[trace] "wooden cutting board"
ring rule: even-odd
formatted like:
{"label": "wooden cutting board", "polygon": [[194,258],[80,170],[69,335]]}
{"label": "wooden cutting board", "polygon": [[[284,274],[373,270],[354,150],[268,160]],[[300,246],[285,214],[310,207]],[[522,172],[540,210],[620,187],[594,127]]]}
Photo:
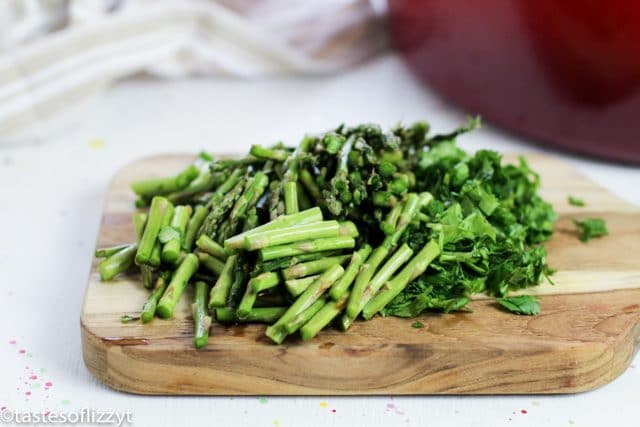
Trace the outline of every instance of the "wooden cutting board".
{"label": "wooden cutting board", "polygon": [[[479,298],[470,303],[473,313],[420,315],[424,328],[412,328],[414,320],[390,318],[355,323],[346,334],[337,330],[325,330],[309,343],[291,337],[281,346],[274,345],[264,336],[264,325],[212,326],[208,348],[197,351],[192,345],[191,294],[185,294],[172,321],[157,319],[145,326],[138,322],[121,324],[120,315],[139,312],[148,294],[135,277],[122,277],[110,283],[100,282],[94,260],[81,317],[84,363],[100,381],[116,389],[141,394],[266,395],[307,395],[572,393],[593,389],[609,382],[626,369],[640,341],[640,211],[586,179],[568,165],[550,157],[527,155],[533,167],[542,174],[544,197],[551,201],[560,214],[554,237],[548,244],[550,265],[557,269],[555,287],[547,284],[526,291],[541,295],[542,314],[533,317],[513,315],[499,310],[491,299]],[[134,198],[127,185],[137,178],[166,175],[192,160],[187,156],[159,156],[138,161],[120,170],[109,188],[97,246],[109,246],[135,240],[131,219]],[[611,235],[585,243],[579,242],[571,217],[598,216],[606,219]],[[566,202],[569,194],[586,199],[586,208],[572,207]]]}

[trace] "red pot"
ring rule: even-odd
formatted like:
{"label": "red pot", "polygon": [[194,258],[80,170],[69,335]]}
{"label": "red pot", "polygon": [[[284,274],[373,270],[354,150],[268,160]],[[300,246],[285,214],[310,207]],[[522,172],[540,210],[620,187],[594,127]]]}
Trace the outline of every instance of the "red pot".
{"label": "red pot", "polygon": [[580,152],[626,162],[640,163],[640,2],[629,0],[480,0],[389,0],[389,18],[393,40],[412,68],[433,88],[471,113],[478,113],[488,120],[536,138],[546,143]]}

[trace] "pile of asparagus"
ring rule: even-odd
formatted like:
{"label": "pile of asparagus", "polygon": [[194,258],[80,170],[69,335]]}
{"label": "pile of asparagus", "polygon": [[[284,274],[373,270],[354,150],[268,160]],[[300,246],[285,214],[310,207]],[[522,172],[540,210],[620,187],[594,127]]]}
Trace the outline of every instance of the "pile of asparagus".
{"label": "pile of asparagus", "polygon": [[[322,135],[305,137],[295,149],[278,144],[271,147],[253,146],[248,156],[240,159],[217,160],[205,153],[177,175],[132,183],[132,188],[138,197],[135,205],[142,209],[132,217],[137,239],[135,243],[96,250],[96,256],[104,259],[98,267],[101,280],[107,281],[134,268],[139,272],[142,283],[150,292],[138,318],[145,324],[156,318],[171,318],[188,285],[194,287],[192,308],[195,346],[201,348],[207,345],[212,317],[223,323],[250,322],[267,323],[266,336],[279,345],[289,335],[299,332],[303,340],[309,340],[335,321],[345,331],[359,317],[367,320],[403,299],[408,285],[416,286],[435,259],[450,259],[441,229],[433,224],[442,214],[442,201],[434,201],[434,195],[417,182],[414,170],[419,169],[420,154],[440,143],[453,141],[457,135],[476,127],[477,121],[450,134],[427,137],[428,126],[423,123],[385,133],[376,126],[341,127]],[[463,307],[466,291],[455,306],[432,306],[446,311]]]}

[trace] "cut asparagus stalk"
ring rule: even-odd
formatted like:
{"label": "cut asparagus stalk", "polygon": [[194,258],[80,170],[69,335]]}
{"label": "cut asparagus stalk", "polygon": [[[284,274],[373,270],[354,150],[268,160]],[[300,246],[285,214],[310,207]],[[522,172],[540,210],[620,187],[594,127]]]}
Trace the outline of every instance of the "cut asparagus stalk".
{"label": "cut asparagus stalk", "polygon": [[141,319],[142,323],[148,323],[154,318],[158,302],[162,296],[167,286],[167,274],[159,274],[155,282],[154,288],[147,300],[143,306],[141,313]]}
{"label": "cut asparagus stalk", "polygon": [[218,279],[210,292],[208,308],[211,309],[225,306],[229,295],[230,289],[234,280],[234,272],[236,263],[238,256],[236,255],[232,255],[227,258],[222,271],[219,275]]}
{"label": "cut asparagus stalk", "polygon": [[188,222],[185,234],[183,249],[187,252],[190,252],[193,248],[194,244],[196,240],[197,234],[205,219],[209,211],[206,207],[202,206],[197,206]]}
{"label": "cut asparagus stalk", "polygon": [[297,316],[309,307],[324,294],[325,291],[330,288],[333,283],[344,273],[344,269],[339,265],[335,265],[324,273],[312,284],[304,292],[290,307],[284,315],[273,325],[267,328],[266,335],[276,342],[281,342],[282,328],[287,333],[287,325]]}
{"label": "cut asparagus stalk", "polygon": [[123,244],[125,245],[120,245],[111,247],[107,247],[98,249],[95,251],[94,256],[97,258],[107,258],[124,249],[128,248],[131,244]]}
{"label": "cut asparagus stalk", "polygon": [[205,235],[201,235],[196,242],[196,246],[202,251],[210,255],[223,261],[227,259],[228,255],[227,251],[220,245],[207,236]]}
{"label": "cut asparagus stalk", "polygon": [[381,310],[411,282],[425,272],[429,265],[439,254],[441,250],[439,244],[435,241],[429,241],[423,248],[393,279],[386,283],[377,295],[363,308],[362,313],[363,317],[368,320]]}
{"label": "cut asparagus stalk", "polygon": [[314,275],[298,279],[294,279],[285,281],[285,286],[290,294],[295,297],[296,297],[304,292],[320,275]]}
{"label": "cut asparagus stalk", "polygon": [[259,257],[261,261],[268,261],[278,258],[294,256],[310,253],[317,252],[331,251],[339,249],[352,249],[355,245],[355,241],[352,237],[344,236],[330,238],[304,241],[292,243],[287,245],[275,246],[264,248],[259,251]]}
{"label": "cut asparagus stalk", "polygon": [[156,196],[162,196],[179,191],[187,187],[199,174],[198,168],[194,165],[190,165],[175,176],[145,180],[134,182],[131,186],[132,190],[139,196],[143,198],[150,198]]}
{"label": "cut asparagus stalk", "polygon": [[175,272],[168,286],[158,304],[156,311],[161,318],[168,318],[172,317],[176,305],[180,299],[190,279],[197,270],[199,265],[198,257],[193,254],[187,254]]}
{"label": "cut asparagus stalk", "polygon": [[296,182],[287,182],[284,186],[285,211],[287,215],[293,214],[298,212],[299,208],[298,199],[298,190]]}
{"label": "cut asparagus stalk", "polygon": [[244,248],[251,251],[268,247],[277,246],[307,240],[336,237],[341,236],[355,237],[359,234],[354,224],[350,221],[342,222],[332,221],[326,221],[300,225],[273,230],[269,230],[257,233],[253,233],[245,237],[244,242]]}
{"label": "cut asparagus stalk", "polygon": [[224,269],[225,264],[218,259],[206,253],[202,252],[197,252],[196,254],[201,265],[208,270],[219,276],[221,275]]}
{"label": "cut asparagus stalk", "polygon": [[163,224],[163,219],[173,211],[173,206],[166,198],[157,196],[152,199],[151,205],[147,221],[136,253],[135,260],[138,265],[149,263],[150,258],[157,240],[158,234]]}
{"label": "cut asparagus stalk", "polygon": [[138,248],[138,244],[131,244],[126,248],[112,255],[101,262],[98,266],[98,270],[102,281],[108,281],[112,279],[117,275],[129,269],[133,264]]}
{"label": "cut asparagus stalk", "polygon": [[334,265],[339,264],[341,265],[352,257],[349,255],[339,255],[341,256],[326,257],[316,260],[298,264],[283,270],[283,277],[288,280],[291,279],[300,278],[304,277],[325,271]]}
{"label": "cut asparagus stalk", "polygon": [[275,322],[283,315],[286,310],[286,307],[267,307],[253,308],[242,320],[237,316],[234,309],[226,307],[215,308],[216,318],[218,321],[223,323],[242,322],[254,322],[271,324]]}
{"label": "cut asparagus stalk", "polygon": [[241,249],[244,245],[244,240],[246,236],[270,230],[285,228],[293,226],[319,222],[323,219],[321,210],[318,206],[310,209],[299,212],[295,214],[281,216],[268,223],[248,231],[225,240],[225,247],[232,249]]}
{"label": "cut asparagus stalk", "polygon": [[346,269],[344,274],[340,278],[340,279],[333,284],[329,295],[335,300],[342,298],[343,294],[346,292],[353,282],[361,267],[373,250],[369,244],[365,244],[361,249],[353,253],[349,264]]}
{"label": "cut asparagus stalk", "polygon": [[209,332],[212,320],[207,311],[206,302],[208,291],[208,287],[206,283],[202,281],[195,282],[194,301],[192,305],[192,314],[194,322],[194,346],[199,349],[207,346],[208,342]]}
{"label": "cut asparagus stalk", "polygon": [[272,288],[278,285],[280,281],[278,274],[269,272],[255,277],[248,282],[245,293],[236,311],[237,315],[240,319],[244,319],[252,310],[257,296],[259,292]]}
{"label": "cut asparagus stalk", "polygon": [[183,243],[187,225],[192,212],[191,206],[175,206],[174,213],[170,223],[170,227],[177,232],[177,236],[165,243],[162,249],[161,257],[162,261],[173,265],[178,259]]}
{"label": "cut asparagus stalk", "polygon": [[300,335],[304,341],[309,341],[319,333],[323,329],[343,310],[347,303],[349,295],[347,291],[338,301],[331,300],[325,303],[321,309],[300,329]]}

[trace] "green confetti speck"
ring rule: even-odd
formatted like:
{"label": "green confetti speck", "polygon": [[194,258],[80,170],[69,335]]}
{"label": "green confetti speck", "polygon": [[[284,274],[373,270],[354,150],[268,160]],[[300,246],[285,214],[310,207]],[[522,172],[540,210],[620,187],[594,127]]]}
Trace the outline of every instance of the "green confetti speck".
{"label": "green confetti speck", "polygon": [[42,373],[48,372],[47,371],[47,369],[45,368],[40,368],[39,372],[40,371]]}
{"label": "green confetti speck", "polygon": [[71,401],[66,399],[65,399],[61,401],[62,405],[70,405]]}
{"label": "green confetti speck", "polygon": [[32,383],[30,387],[33,389],[38,388],[42,387],[40,386],[42,385],[38,382],[34,382],[36,383]]}
{"label": "green confetti speck", "polygon": [[259,397],[258,400],[261,404],[266,404],[268,403],[268,399],[265,397]]}
{"label": "green confetti speck", "polygon": [[33,353],[28,353],[27,352],[26,357],[31,358],[33,357],[32,354]]}

